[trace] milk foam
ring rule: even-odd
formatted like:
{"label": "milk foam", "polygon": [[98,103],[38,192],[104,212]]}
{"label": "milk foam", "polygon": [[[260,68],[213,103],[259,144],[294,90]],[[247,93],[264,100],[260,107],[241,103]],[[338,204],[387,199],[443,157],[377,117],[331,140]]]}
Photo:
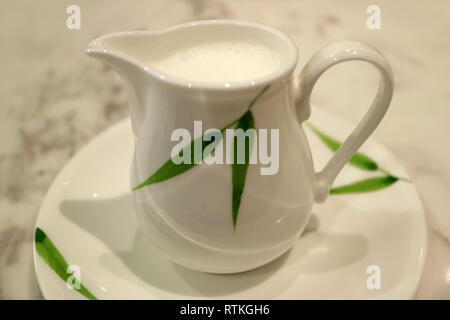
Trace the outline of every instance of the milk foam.
{"label": "milk foam", "polygon": [[197,81],[222,82],[222,83],[252,80],[269,74],[280,67],[280,58],[278,54],[263,44],[252,41],[217,41],[201,43],[188,47],[181,48],[169,53],[158,59],[150,59],[149,63],[152,67],[161,72],[178,78],[182,78],[186,80]]}

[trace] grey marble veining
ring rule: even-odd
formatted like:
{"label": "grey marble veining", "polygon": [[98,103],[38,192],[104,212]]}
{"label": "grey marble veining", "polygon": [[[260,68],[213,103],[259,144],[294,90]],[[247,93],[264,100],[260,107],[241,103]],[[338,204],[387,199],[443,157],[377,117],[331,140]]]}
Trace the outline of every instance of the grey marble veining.
{"label": "grey marble veining", "polygon": [[[375,133],[376,138],[389,147],[405,166],[416,184],[426,209],[429,232],[428,255],[422,280],[416,298],[450,299],[450,166],[450,145],[447,140],[450,133],[450,90],[448,86],[450,70],[450,23],[448,19],[449,1],[376,1],[381,8],[382,30],[368,30],[365,24],[367,3],[359,1],[233,0],[174,0],[119,2],[77,0],[82,12],[82,30],[69,30],[65,27],[66,9],[72,1],[37,2],[20,0],[8,2],[0,13],[0,30],[2,71],[0,78],[0,299],[41,298],[35,278],[32,262],[33,229],[39,206],[50,184],[65,163],[88,141],[104,129],[128,115],[126,93],[117,75],[104,65],[85,56],[83,52],[88,41],[101,34],[122,30],[157,29],[186,21],[209,18],[243,19],[272,25],[288,34],[299,46],[300,68],[316,50],[333,41],[346,38],[361,39],[378,47],[391,62],[396,80],[396,89],[391,108],[387,116]],[[371,66],[354,62],[334,67],[320,80],[313,96],[313,102],[355,121],[363,115],[374,93],[377,77]]]}

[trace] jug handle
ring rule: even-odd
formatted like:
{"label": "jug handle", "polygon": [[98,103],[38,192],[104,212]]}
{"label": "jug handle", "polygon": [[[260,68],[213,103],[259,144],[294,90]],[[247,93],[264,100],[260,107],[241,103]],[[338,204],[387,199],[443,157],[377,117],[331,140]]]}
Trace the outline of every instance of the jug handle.
{"label": "jug handle", "polygon": [[380,74],[379,84],[377,93],[368,111],[356,127],[320,172],[316,173],[315,198],[316,202],[323,202],[327,197],[334,181],[339,172],[371,134],[378,125],[384,116],[388,108],[392,98],[393,92],[393,77],[391,68],[387,60],[378,50],[363,42],[351,40],[343,40],[331,44],[321,49],[311,58],[303,69],[298,80],[298,95],[295,102],[297,117],[300,123],[309,118],[311,110],[310,99],[313,87],[321,75],[329,68],[344,61],[357,60],[369,62],[377,68]]}

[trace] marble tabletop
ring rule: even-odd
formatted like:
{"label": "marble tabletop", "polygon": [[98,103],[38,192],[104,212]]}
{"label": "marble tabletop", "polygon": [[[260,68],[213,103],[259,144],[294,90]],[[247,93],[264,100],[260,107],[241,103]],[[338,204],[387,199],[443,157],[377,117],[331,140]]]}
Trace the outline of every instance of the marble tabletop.
{"label": "marble tabletop", "polygon": [[[243,19],[271,25],[288,34],[298,45],[300,54],[300,68],[317,49],[333,41],[346,38],[364,40],[379,48],[391,62],[395,77],[395,94],[388,114],[373,135],[386,145],[405,166],[417,187],[426,210],[428,227],[428,250],[423,276],[416,295],[417,299],[450,299],[450,145],[447,139],[450,135],[450,90],[448,85],[450,70],[450,23],[448,17],[449,1],[380,1],[219,0],[160,0],[118,1],[75,1],[81,10],[81,30],[66,29],[67,8],[73,1],[9,1],[0,12],[0,30],[2,70],[0,80],[0,299],[33,299],[41,297],[34,273],[32,252],[33,228],[40,204],[53,179],[69,159],[87,142],[100,132],[128,115],[127,97],[121,82],[113,71],[101,63],[85,56],[83,52],[88,41],[101,34],[125,30],[152,30],[192,20],[211,18]],[[351,62],[331,68],[319,82],[313,96],[313,103],[357,122],[367,109],[378,80],[376,72],[365,63]],[[371,30],[366,27],[367,7],[373,3],[381,8],[381,29]]]}

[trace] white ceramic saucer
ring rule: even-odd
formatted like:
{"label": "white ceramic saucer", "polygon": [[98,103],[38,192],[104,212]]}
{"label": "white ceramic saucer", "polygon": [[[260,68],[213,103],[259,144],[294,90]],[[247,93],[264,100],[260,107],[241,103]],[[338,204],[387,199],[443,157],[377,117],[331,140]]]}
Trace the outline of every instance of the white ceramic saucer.
{"label": "white ceramic saucer", "polygon": [[[426,226],[423,208],[413,184],[405,181],[398,181],[389,187],[375,192],[330,196],[325,204],[315,206],[307,230],[289,252],[273,262],[256,270],[232,275],[219,275],[196,272],[174,264],[152,246],[139,230],[129,192],[129,170],[133,148],[133,138],[129,119],[125,120],[107,130],[82,149],[65,167],[53,183],[41,207],[36,226],[44,231],[69,264],[80,267],[81,283],[99,299],[356,299],[408,299],[413,297],[424,265],[426,242]],[[37,278],[44,297],[48,299],[85,299],[78,291],[68,289],[66,284],[37,253],[35,246],[34,257]],[[354,125],[315,107],[310,122],[330,135],[342,141]],[[369,139],[361,150],[393,175],[407,177],[405,170],[387,149],[373,139]],[[333,153],[310,131],[306,128],[317,170],[321,168]],[[363,171],[347,164],[334,185],[340,185],[370,177],[379,176],[384,173]],[[372,264],[379,267],[381,289],[368,289],[367,280],[371,275],[367,271]]]}

